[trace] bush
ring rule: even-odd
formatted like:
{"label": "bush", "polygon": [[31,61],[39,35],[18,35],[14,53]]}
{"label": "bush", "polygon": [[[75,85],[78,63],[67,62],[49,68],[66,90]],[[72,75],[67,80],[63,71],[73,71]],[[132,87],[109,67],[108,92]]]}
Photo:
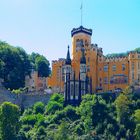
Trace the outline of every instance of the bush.
{"label": "bush", "polygon": [[54,114],[57,110],[61,110],[63,107],[63,105],[58,102],[54,101],[50,101],[46,107],[45,115],[46,114]]}
{"label": "bush", "polygon": [[45,109],[45,105],[41,102],[38,102],[34,104],[33,108],[33,112],[36,114],[41,113],[39,114],[43,114]]}

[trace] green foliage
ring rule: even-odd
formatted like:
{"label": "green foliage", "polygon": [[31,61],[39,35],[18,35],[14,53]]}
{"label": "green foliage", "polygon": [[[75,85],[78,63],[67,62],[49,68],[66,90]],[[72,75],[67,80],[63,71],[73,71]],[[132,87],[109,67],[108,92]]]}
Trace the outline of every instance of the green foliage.
{"label": "green foliage", "polygon": [[82,101],[79,107],[78,109],[77,107],[77,112],[81,117],[81,121],[84,121],[85,122],[84,127],[85,127],[85,131],[89,131],[90,128],[91,130],[92,122],[92,114],[93,116],[92,112],[93,114],[92,109],[93,104],[94,106],[95,100],[94,101],[95,97],[96,96],[92,95],[86,94],[88,95],[83,96]]}
{"label": "green foliage", "polygon": [[136,127],[135,132],[135,136],[136,140],[140,140],[140,124],[137,124]]}
{"label": "green foliage", "polygon": [[46,107],[45,112],[45,114],[54,114],[55,112],[63,109],[64,100],[63,95],[56,93],[52,95],[48,104]]}
{"label": "green foliage", "polygon": [[30,74],[30,71],[31,65],[27,54],[22,48],[10,46],[9,44],[0,41],[0,61],[1,65],[0,72],[0,77],[4,79],[4,86],[7,88],[13,89],[17,89],[21,87],[24,87],[25,76]]}
{"label": "green foliage", "polygon": [[63,107],[63,105],[55,101],[50,101],[46,107],[46,111],[45,109],[46,114],[52,114],[59,110],[61,110]]}
{"label": "green foliage", "polygon": [[64,98],[62,94],[55,93],[51,96],[50,101],[55,101],[62,104],[64,103]]}
{"label": "green foliage", "polygon": [[140,109],[136,110],[135,111],[134,116],[135,122],[140,124]]}
{"label": "green foliage", "polygon": [[139,52],[140,52],[140,46],[139,48],[135,48],[134,51]]}
{"label": "green foliage", "polygon": [[41,114],[45,113],[44,112],[44,108],[45,106],[42,102],[38,102],[34,104],[33,108],[33,112],[36,114],[40,113]]}
{"label": "green foliage", "polygon": [[0,130],[1,134],[0,135],[2,140],[15,140],[19,129],[19,119],[20,113],[19,108],[18,106],[13,104],[9,102],[5,102],[1,105],[0,110],[0,128],[1,132]]}
{"label": "green foliage", "polygon": [[68,125],[66,122],[62,122],[60,126],[59,126],[57,131],[56,132],[56,136],[55,134],[54,140],[70,140],[69,136],[70,138],[69,134]]}
{"label": "green foliage", "polygon": [[127,56],[127,53],[114,53],[110,54],[107,54],[106,57],[123,57]]}
{"label": "green foliage", "polygon": [[122,94],[118,96],[115,102],[117,114],[117,118],[120,123],[124,124],[126,120],[129,116],[129,106],[130,102],[127,96]]}
{"label": "green foliage", "polygon": [[13,88],[12,93],[17,94],[21,94],[23,91],[19,89],[14,89]]}
{"label": "green foliage", "polygon": [[48,77],[50,73],[50,66],[49,68],[50,63],[49,62],[44,56],[37,53],[33,53],[30,55],[30,59],[32,63],[35,70],[38,71],[39,76],[42,77]]}
{"label": "green foliage", "polygon": [[[55,94],[51,96],[49,103],[45,106],[42,102],[38,102],[32,107],[25,110],[21,116],[19,120],[21,125],[20,130],[15,135],[14,139],[33,140],[66,140],[64,139],[71,140],[98,140],[102,139],[109,140],[107,139],[116,140],[121,140],[125,139],[129,140],[140,139],[140,125],[139,127],[140,122],[139,117],[140,119],[139,97],[137,97],[128,90],[124,91],[115,100],[113,96],[107,97],[107,93],[105,96],[93,95],[88,94],[83,96],[81,104],[77,107],[69,105],[64,107],[64,102],[63,95],[59,94]],[[7,124],[9,123],[7,120]],[[12,131],[13,133],[13,128]]]}
{"label": "green foliage", "polygon": [[[130,51],[128,51],[124,53],[117,53],[107,54],[106,57],[123,57],[127,56]],[[134,52],[140,52],[140,48],[134,48],[136,49],[132,50]]]}
{"label": "green foliage", "polygon": [[26,75],[30,75],[31,71],[31,69],[36,69],[38,72],[39,76],[44,77],[45,77],[49,76],[50,72],[49,62],[44,56],[37,54],[33,53],[30,55],[27,54],[22,48],[18,47],[14,47],[5,42],[0,41],[0,79],[1,77],[4,81],[4,85],[7,89],[10,88],[11,90],[16,89],[18,89],[25,86],[25,77]]}

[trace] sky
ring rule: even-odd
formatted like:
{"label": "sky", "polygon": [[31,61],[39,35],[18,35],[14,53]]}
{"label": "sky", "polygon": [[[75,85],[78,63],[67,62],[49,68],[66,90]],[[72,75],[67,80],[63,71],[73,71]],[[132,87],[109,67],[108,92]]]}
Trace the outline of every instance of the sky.
{"label": "sky", "polygon": [[[81,5],[81,0],[0,0],[0,40],[5,41],[10,44],[14,46],[19,46],[23,48],[29,54],[33,52],[39,53],[45,56],[50,62],[59,58],[66,58],[67,47],[68,45],[72,46],[71,41],[71,30],[80,26],[81,24],[81,13],[80,9]],[[92,39],[92,43],[96,43],[100,47],[102,47],[104,54],[124,52],[140,47],[140,0],[83,0],[83,26],[87,28],[91,28],[93,31]]]}

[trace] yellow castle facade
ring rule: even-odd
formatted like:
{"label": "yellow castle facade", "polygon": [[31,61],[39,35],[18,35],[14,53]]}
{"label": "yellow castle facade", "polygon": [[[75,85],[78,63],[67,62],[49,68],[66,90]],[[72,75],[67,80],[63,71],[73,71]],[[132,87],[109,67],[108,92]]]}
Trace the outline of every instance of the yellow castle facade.
{"label": "yellow castle facade", "polygon": [[[140,53],[136,52],[129,52],[127,56],[123,57],[107,57],[103,55],[103,53],[102,48],[98,47],[98,45],[91,42],[92,33],[91,29],[84,28],[83,26],[78,27],[80,28],[75,28],[71,31],[72,45],[72,52],[71,69],[72,67],[71,73],[75,72],[75,79],[79,79],[80,65],[80,60],[82,56],[82,46],[84,49],[84,53],[86,60],[86,75],[87,75],[89,79],[91,84],[90,86],[92,93],[97,92],[102,92],[113,91],[117,89],[123,89],[130,85],[132,85],[139,84],[140,80]],[[54,91],[55,92],[64,92],[65,76],[65,63],[66,59],[62,59],[52,61],[52,75],[47,79],[47,83]]]}

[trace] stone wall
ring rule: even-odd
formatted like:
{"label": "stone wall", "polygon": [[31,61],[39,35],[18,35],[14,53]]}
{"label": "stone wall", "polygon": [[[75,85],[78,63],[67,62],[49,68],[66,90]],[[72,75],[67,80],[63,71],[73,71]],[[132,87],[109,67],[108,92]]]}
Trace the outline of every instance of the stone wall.
{"label": "stone wall", "polygon": [[50,98],[50,95],[48,94],[26,94],[26,93],[18,95],[14,94],[13,94],[9,91],[3,88],[0,88],[0,104],[1,104],[6,101],[11,102],[18,105],[23,108],[27,108],[33,106],[31,105],[35,105],[33,104],[40,101],[43,102],[45,104],[47,104]]}

